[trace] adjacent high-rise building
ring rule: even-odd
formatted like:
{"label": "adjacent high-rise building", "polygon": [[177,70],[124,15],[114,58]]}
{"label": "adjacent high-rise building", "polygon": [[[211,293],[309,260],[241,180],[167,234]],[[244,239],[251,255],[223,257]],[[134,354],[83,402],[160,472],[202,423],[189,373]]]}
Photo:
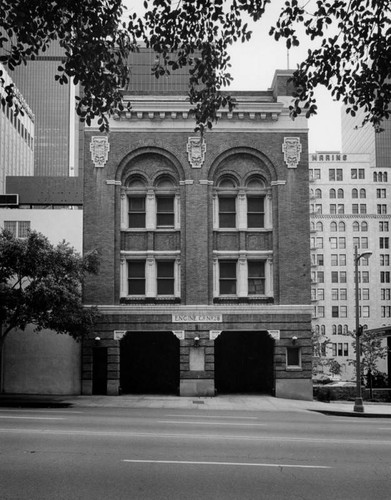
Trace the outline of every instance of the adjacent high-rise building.
{"label": "adjacent high-rise building", "polygon": [[347,153],[361,153],[370,155],[369,161],[371,165],[381,169],[391,169],[391,120],[384,120],[381,126],[381,131],[377,132],[371,124],[362,125],[364,114],[360,109],[355,117],[348,115],[343,108],[341,115],[342,152]]}
{"label": "adjacent high-rise building", "polygon": [[[24,98],[20,91],[16,87],[15,92],[17,100],[22,112],[15,116],[15,108],[9,106],[5,104],[0,106],[0,195],[4,195],[6,191],[6,176],[29,176],[33,175],[34,169],[34,133],[35,117],[29,105]],[[11,77],[2,65],[0,65],[5,83],[4,86],[10,85],[13,81]],[[0,86],[0,96],[5,95],[4,88]]]}
{"label": "adjacent high-rise building", "polygon": [[35,115],[35,135],[34,176],[79,176],[79,132],[81,125],[75,111],[75,95],[79,88],[72,84],[60,85],[55,79],[57,69],[64,57],[63,51],[57,42],[53,42],[49,49],[26,64],[16,67],[12,73],[13,80],[29,104]]}
{"label": "adjacent high-rise building", "polygon": [[[370,251],[373,255],[359,259],[359,313],[360,323],[372,329],[391,323],[390,243],[391,209],[391,170],[374,164],[372,154],[362,154],[331,152],[319,152],[310,155],[310,201],[311,223],[311,246],[313,325],[315,332],[327,336],[331,343],[327,354],[338,362],[341,367],[341,378],[347,381],[354,378],[354,367],[348,362],[356,357],[352,347],[352,337],[347,334],[355,330],[355,274],[354,254],[356,246],[359,254]],[[380,371],[387,371],[385,362],[379,364]]]}

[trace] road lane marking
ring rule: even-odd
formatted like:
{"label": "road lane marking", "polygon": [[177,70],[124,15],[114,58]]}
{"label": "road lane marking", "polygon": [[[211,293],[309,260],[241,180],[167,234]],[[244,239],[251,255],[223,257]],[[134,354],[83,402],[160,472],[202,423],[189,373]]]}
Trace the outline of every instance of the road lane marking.
{"label": "road lane marking", "polygon": [[222,419],[249,420],[258,420],[258,417],[254,417],[226,416],[222,416],[202,415],[198,414],[194,415],[171,414],[169,414],[165,416],[167,417],[171,417],[182,418],[182,417],[187,418],[195,418],[193,417],[200,418]]}
{"label": "road lane marking", "polygon": [[301,438],[285,436],[249,436],[218,434],[158,433],[139,432],[109,431],[105,430],[99,431],[88,431],[48,429],[36,429],[4,428],[0,428],[0,433],[31,434],[64,435],[75,436],[112,437],[127,438],[179,439],[192,440],[205,439],[209,440],[213,439],[218,440],[274,442],[288,443],[331,444],[338,444],[343,445],[348,444],[367,445],[380,445],[391,446],[391,440],[385,440],[381,439],[377,440],[354,439],[318,438]]}
{"label": "road lane marking", "polygon": [[230,462],[218,462],[196,461],[187,461],[165,460],[146,460],[126,459],[121,460],[128,463],[163,464],[188,465],[201,465],[224,466],[230,466],[261,467],[288,468],[315,469],[333,469],[329,466],[315,465],[287,464],[254,463]]}
{"label": "road lane marking", "polygon": [[44,417],[24,416],[14,416],[0,415],[0,419],[20,419],[39,420],[65,420],[65,417]]}
{"label": "road lane marking", "polygon": [[268,424],[264,423],[250,423],[220,422],[190,421],[183,421],[163,420],[159,420],[156,422],[161,423],[177,424],[190,425],[205,425],[234,426],[252,426],[250,427],[259,426],[265,426]]}
{"label": "road lane marking", "polygon": [[333,419],[331,422],[345,423],[349,424],[353,421],[356,425],[356,423],[360,423],[370,425],[374,422],[372,420],[372,422],[365,418],[361,417],[347,417],[339,419]]}

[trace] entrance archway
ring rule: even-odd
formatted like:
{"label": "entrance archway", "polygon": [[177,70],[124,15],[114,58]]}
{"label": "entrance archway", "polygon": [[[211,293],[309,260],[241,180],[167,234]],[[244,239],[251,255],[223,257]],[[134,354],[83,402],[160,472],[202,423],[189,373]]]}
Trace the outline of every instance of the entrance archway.
{"label": "entrance archway", "polygon": [[274,340],[270,337],[266,331],[223,331],[215,341],[215,385],[218,394],[228,393],[257,394],[273,394],[274,386],[274,365],[273,361],[274,353]]}
{"label": "entrance archway", "polygon": [[120,383],[122,394],[178,394],[179,390],[180,359],[179,352],[179,340],[170,332],[129,332],[120,340]]}

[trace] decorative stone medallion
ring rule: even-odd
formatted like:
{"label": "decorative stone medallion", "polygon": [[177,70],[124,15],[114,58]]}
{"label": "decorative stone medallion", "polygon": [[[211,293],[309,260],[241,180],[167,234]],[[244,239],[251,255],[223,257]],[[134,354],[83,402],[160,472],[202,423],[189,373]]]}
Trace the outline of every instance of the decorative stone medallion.
{"label": "decorative stone medallion", "polygon": [[91,157],[95,167],[99,168],[103,168],[108,159],[108,153],[110,149],[110,145],[106,136],[94,136],[91,138],[90,147]]}
{"label": "decorative stone medallion", "polygon": [[187,149],[189,162],[193,168],[201,168],[205,158],[206,144],[203,138],[196,136],[194,137],[188,137]]}
{"label": "decorative stone medallion", "polygon": [[302,151],[302,146],[300,142],[300,138],[296,137],[285,137],[284,142],[282,146],[282,150],[284,154],[284,160],[289,168],[296,168],[300,160],[300,154]]}

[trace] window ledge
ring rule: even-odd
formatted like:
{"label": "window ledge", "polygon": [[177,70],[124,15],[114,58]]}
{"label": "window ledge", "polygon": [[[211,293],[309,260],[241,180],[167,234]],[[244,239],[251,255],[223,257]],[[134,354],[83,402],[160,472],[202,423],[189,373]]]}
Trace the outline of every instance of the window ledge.
{"label": "window ledge", "polygon": [[168,227],[166,228],[120,228],[121,232],[128,232],[132,233],[137,232],[143,233],[148,232],[179,232],[181,228]]}
{"label": "window ledge", "polygon": [[120,297],[120,304],[176,304],[181,302],[181,298],[172,296],[157,297],[133,296],[129,296],[125,297]]}
{"label": "window ledge", "polygon": [[231,296],[220,296],[218,297],[214,297],[213,302],[216,303],[225,303],[248,304],[252,304],[256,303],[261,304],[270,304],[274,303],[274,297],[260,296],[243,297]]}
{"label": "window ledge", "polygon": [[287,366],[286,369],[288,371],[303,371],[303,368],[300,366]]}
{"label": "window ledge", "polygon": [[271,232],[273,231],[273,228],[213,228],[213,231],[218,232],[254,232],[258,233]]}

